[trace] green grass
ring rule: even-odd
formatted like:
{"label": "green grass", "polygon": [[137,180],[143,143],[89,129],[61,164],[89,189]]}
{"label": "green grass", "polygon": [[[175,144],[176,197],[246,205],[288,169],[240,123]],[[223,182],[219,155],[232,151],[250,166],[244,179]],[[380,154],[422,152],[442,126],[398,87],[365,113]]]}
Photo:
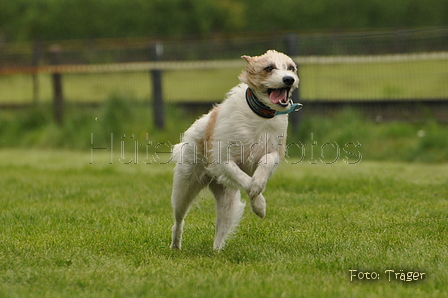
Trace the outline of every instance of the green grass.
{"label": "green grass", "polygon": [[[5,297],[410,297],[448,297],[448,251],[447,247],[448,219],[446,211],[448,207],[448,165],[433,165],[362,161],[352,166],[340,161],[332,165],[303,163],[295,164],[283,163],[271,180],[265,193],[268,202],[267,217],[262,220],[251,213],[248,207],[238,230],[221,253],[212,251],[214,227],[214,202],[209,191],[202,192],[187,218],[182,252],[168,249],[172,224],[170,202],[172,164],[121,164],[118,153],[110,165],[108,153],[95,152],[94,164],[90,164],[90,151],[3,149],[0,161],[2,199],[0,203],[0,296]],[[425,272],[425,280],[412,282],[388,281],[384,270]],[[350,281],[350,269],[380,273],[380,281]]]}
{"label": "green grass", "polygon": [[[124,94],[128,97],[132,97],[142,101],[148,100],[152,95],[152,86],[150,72],[125,72],[123,73],[65,74],[63,78],[64,97],[71,102],[102,102],[112,94]],[[224,69],[220,70],[200,70],[178,71],[167,71],[163,74],[164,86],[164,99],[168,102],[191,101],[210,101],[222,99],[229,90],[239,82],[237,77],[242,70],[236,69]],[[32,75],[0,76],[0,103],[29,103],[33,101]],[[52,92],[52,83],[50,75],[42,74],[38,76],[39,88],[38,96],[40,102],[50,102],[53,97]]]}
{"label": "green grass", "polygon": [[[439,61],[421,61],[401,63],[342,64],[304,65],[300,67],[301,89],[301,95],[304,100],[324,99],[333,100],[362,99],[402,99],[415,98],[419,99],[436,98],[448,98],[448,59]],[[67,100],[77,102],[102,102],[113,93],[125,94],[143,101],[149,99],[152,95],[151,78],[149,72],[125,72],[121,73],[71,74],[63,75],[64,93]],[[230,88],[238,83],[237,77],[242,69],[218,69],[214,70],[199,70],[165,71],[164,76],[164,94],[166,102],[195,101],[220,101]],[[0,76],[0,103],[28,103],[33,101],[32,75],[28,75]],[[38,76],[39,88],[38,96],[41,102],[50,102],[52,97],[51,76],[42,74]]]}
{"label": "green grass", "polygon": [[351,64],[305,65],[300,69],[301,78],[302,96],[306,99],[326,99],[330,100],[365,99],[408,99],[447,98],[448,94],[448,60],[442,60],[438,61],[421,61],[394,63]]}

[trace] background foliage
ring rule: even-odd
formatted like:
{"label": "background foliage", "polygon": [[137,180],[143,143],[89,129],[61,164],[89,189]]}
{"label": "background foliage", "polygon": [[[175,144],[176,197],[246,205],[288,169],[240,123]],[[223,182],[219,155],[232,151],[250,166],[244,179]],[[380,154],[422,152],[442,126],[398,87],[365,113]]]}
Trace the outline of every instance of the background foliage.
{"label": "background foliage", "polygon": [[[66,110],[66,120],[61,127],[56,125],[52,119],[51,105],[40,105],[28,110],[10,110],[0,111],[0,149],[12,148],[43,149],[64,149],[88,152],[95,147],[109,147],[113,133],[114,147],[118,156],[123,141],[125,151],[133,153],[135,141],[139,141],[139,149],[142,155],[156,150],[156,144],[177,144],[182,134],[198,116],[198,113],[188,113],[174,104],[167,104],[166,126],[164,130],[158,130],[153,125],[153,112],[150,108],[128,98],[113,94],[102,107],[98,109],[74,107]],[[426,121],[413,123],[395,122],[378,122],[368,119],[360,113],[352,110],[344,110],[330,117],[321,115],[310,115],[304,111],[298,132],[289,132],[287,141],[290,145],[287,152],[288,158],[302,159],[301,163],[315,162],[321,164],[343,163],[344,159],[354,162],[361,156],[363,160],[406,162],[444,163],[448,161],[448,132],[446,125],[437,122],[429,116]],[[146,147],[147,141],[152,141],[152,146]],[[339,149],[332,145],[324,146],[328,143],[337,145]],[[314,160],[310,154],[314,149]],[[357,148],[352,144],[361,144]]]}
{"label": "background foliage", "polygon": [[448,2],[444,0],[430,0],[426,1],[408,0],[389,1],[385,0],[343,0],[339,1],[325,0],[308,1],[304,0],[222,0],[110,0],[106,1],[90,0],[18,0],[0,2],[0,40],[15,41],[87,38],[145,36],[161,37],[174,36],[191,36],[210,37],[221,33],[230,34],[254,32],[258,31],[327,29],[362,28],[429,26],[448,26]]}

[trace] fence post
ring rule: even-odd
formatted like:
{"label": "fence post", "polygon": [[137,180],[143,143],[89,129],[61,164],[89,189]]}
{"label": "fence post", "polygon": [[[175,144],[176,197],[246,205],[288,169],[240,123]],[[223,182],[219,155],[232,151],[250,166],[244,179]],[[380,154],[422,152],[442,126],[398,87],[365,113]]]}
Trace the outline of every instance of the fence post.
{"label": "fence post", "polygon": [[[58,125],[62,125],[64,116],[64,102],[62,84],[62,76],[60,72],[56,71],[52,74],[53,88],[53,93],[54,99],[53,97],[54,117],[55,121]],[[49,50],[50,54],[50,61],[52,65],[60,65],[60,59],[61,47],[58,45],[52,45]]]}
{"label": "fence post", "polygon": [[[298,54],[298,39],[296,34],[288,34],[284,36],[284,42],[286,54],[292,57],[297,56]],[[298,129],[301,119],[301,111],[297,111],[299,112],[294,112],[290,114],[291,128],[293,133],[297,133]],[[299,102],[300,100],[300,88],[298,88],[292,93],[292,97],[293,102]],[[298,75],[299,73],[300,67],[301,66],[297,65],[298,71]]]}
{"label": "fence post", "polygon": [[[165,121],[164,110],[164,106],[162,84],[162,70],[158,69],[152,69],[151,72],[152,79],[153,99],[153,105],[155,126],[159,129],[163,129]],[[163,45],[161,42],[157,42],[150,45],[150,57],[152,61],[161,61],[163,58]]]}
{"label": "fence post", "polygon": [[405,39],[405,34],[403,30],[397,30],[395,31],[394,42],[394,52],[397,53],[402,53],[404,52],[403,50],[405,45],[406,37]]}
{"label": "fence post", "polygon": [[39,75],[38,68],[39,66],[42,53],[41,48],[42,48],[41,44],[39,40],[35,40],[33,46],[32,62],[33,72],[32,76],[33,86],[33,104],[36,105],[39,101],[39,82],[38,73]]}

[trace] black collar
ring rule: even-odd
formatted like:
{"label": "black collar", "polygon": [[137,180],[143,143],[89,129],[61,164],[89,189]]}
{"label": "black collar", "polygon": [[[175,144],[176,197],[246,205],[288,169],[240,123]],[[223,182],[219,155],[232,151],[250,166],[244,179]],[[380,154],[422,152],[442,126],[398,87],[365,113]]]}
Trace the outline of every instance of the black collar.
{"label": "black collar", "polygon": [[258,99],[250,88],[247,88],[246,93],[246,100],[249,106],[255,114],[264,118],[272,118],[276,115],[275,114],[276,111],[272,109],[264,104]]}

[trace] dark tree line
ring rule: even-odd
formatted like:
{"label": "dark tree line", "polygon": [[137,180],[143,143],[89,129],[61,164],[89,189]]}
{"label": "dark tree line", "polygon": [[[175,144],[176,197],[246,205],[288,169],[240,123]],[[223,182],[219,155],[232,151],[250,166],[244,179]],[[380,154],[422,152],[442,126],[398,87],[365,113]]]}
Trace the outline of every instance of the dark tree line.
{"label": "dark tree line", "polygon": [[448,25],[448,0],[363,0],[223,0],[51,0],[0,0],[0,40],[17,41],[92,38],[115,37],[151,36],[157,37],[188,36],[208,37],[220,33],[228,34],[272,31],[294,31],[318,29],[333,30],[349,28],[388,28],[443,26]]}

